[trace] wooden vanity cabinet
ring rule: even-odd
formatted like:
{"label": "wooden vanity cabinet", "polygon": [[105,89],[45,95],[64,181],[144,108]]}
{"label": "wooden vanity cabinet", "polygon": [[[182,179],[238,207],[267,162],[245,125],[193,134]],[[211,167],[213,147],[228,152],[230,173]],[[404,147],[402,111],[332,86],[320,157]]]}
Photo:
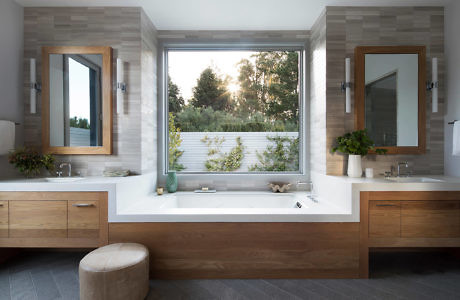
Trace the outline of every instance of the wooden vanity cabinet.
{"label": "wooden vanity cabinet", "polygon": [[8,201],[0,201],[0,238],[7,237],[8,237],[8,223],[9,215],[8,211],[9,209],[9,205]]}
{"label": "wooden vanity cabinet", "polygon": [[438,247],[442,248],[455,247],[460,247],[460,191],[429,191],[425,192],[360,192],[360,277],[368,278],[368,256],[370,248],[401,248],[424,247]]}
{"label": "wooden vanity cabinet", "polygon": [[61,248],[65,247],[78,248],[91,248],[106,245],[108,241],[107,202],[107,192],[0,192],[0,247],[46,247]]}

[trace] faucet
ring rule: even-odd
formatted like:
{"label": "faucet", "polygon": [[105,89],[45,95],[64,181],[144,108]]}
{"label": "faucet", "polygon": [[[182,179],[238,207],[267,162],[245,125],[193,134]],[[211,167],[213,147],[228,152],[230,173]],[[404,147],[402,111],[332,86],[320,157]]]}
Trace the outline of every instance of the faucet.
{"label": "faucet", "polygon": [[61,172],[58,172],[59,178],[62,173],[62,168],[65,166],[67,166],[68,170],[68,177],[71,177],[72,172],[71,171],[71,163],[69,162],[64,162],[59,165],[59,170],[60,168]]}
{"label": "faucet", "polygon": [[[406,170],[409,166],[408,167],[408,163],[407,161],[405,162],[398,162],[397,165],[397,177],[401,177],[401,169],[400,169],[403,164],[406,168]],[[406,173],[406,176],[410,175],[408,174],[410,173]]]}

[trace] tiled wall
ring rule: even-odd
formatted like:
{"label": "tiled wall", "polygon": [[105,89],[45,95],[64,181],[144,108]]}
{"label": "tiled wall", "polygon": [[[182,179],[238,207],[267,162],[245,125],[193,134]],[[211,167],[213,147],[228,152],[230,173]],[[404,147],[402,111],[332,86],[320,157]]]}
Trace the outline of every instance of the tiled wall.
{"label": "tiled wall", "polygon": [[312,27],[311,31],[310,46],[310,165],[311,171],[326,174],[326,15],[324,11]]}
{"label": "tiled wall", "polygon": [[339,175],[344,174],[346,163],[346,156],[330,153],[330,149],[334,142],[336,137],[350,131],[354,130],[354,114],[345,114],[345,95],[341,92],[340,84],[344,79],[344,57],[350,57],[352,62],[352,71],[351,78],[354,78],[354,50],[356,46],[367,45],[425,45],[427,57],[427,79],[431,77],[431,57],[438,57],[440,86],[439,91],[439,113],[431,114],[431,94],[427,91],[427,102],[426,129],[427,147],[425,155],[399,155],[371,156],[365,157],[363,167],[374,167],[376,174],[389,169],[391,165],[398,161],[409,161],[415,173],[422,174],[443,174],[443,136],[444,88],[444,11],[443,7],[326,7],[326,18],[326,130],[327,134],[326,149],[326,174]]}
{"label": "tiled wall", "polygon": [[[62,7],[29,7],[24,10],[24,101],[25,144],[31,146],[41,146],[41,100],[37,101],[37,114],[31,115],[29,111],[29,100],[28,95],[29,77],[28,62],[30,58],[37,58],[37,79],[41,82],[41,46],[111,46],[113,50],[114,69],[117,56],[125,61],[125,80],[128,84],[125,99],[125,115],[114,115],[113,122],[113,155],[83,155],[61,156],[57,159],[61,161],[71,161],[75,170],[79,171],[84,175],[100,175],[105,168],[125,168],[137,173],[153,170],[156,158],[154,136],[154,117],[156,113],[156,79],[151,71],[156,69],[156,53],[155,49],[156,41],[154,26],[146,17],[141,8],[135,7],[74,7],[70,8]],[[114,113],[116,100],[114,96]],[[115,71],[113,81],[115,84]]]}

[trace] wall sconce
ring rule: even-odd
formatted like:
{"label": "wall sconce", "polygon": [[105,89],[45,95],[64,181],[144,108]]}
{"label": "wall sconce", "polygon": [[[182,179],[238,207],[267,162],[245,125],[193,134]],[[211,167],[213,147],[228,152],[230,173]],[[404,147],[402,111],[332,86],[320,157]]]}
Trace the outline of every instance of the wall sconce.
{"label": "wall sconce", "polygon": [[345,58],[345,82],[341,82],[341,88],[342,92],[345,92],[346,97],[345,112],[347,113],[351,113],[351,93],[350,88],[351,90],[350,71],[350,58]]}
{"label": "wall sconce", "polygon": [[438,61],[436,57],[432,59],[432,81],[427,83],[427,90],[430,90],[432,93],[432,112],[437,114],[438,110],[438,89],[439,85],[438,76]]}
{"label": "wall sconce", "polygon": [[119,58],[118,57],[116,62],[117,66],[116,65],[117,72],[117,83],[116,87],[117,91],[117,114],[124,114],[124,95],[126,92],[126,84],[124,81],[124,71],[123,62],[124,61]]}
{"label": "wall sconce", "polygon": [[37,83],[36,80],[36,61],[33,57],[30,60],[30,108],[30,113],[35,115],[36,111],[36,94],[41,92],[41,84]]}

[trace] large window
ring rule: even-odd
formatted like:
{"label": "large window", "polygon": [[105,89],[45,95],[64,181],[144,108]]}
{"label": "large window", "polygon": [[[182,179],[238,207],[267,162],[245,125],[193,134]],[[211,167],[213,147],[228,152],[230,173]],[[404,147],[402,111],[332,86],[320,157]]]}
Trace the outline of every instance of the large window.
{"label": "large window", "polygon": [[221,49],[167,48],[165,52],[165,89],[167,98],[166,109],[166,160],[167,170],[174,170],[178,172],[205,173],[211,172],[270,173],[276,172],[289,173],[299,173],[303,170],[301,166],[302,148],[301,120],[302,70],[302,49],[293,47],[279,47],[259,49]]}

